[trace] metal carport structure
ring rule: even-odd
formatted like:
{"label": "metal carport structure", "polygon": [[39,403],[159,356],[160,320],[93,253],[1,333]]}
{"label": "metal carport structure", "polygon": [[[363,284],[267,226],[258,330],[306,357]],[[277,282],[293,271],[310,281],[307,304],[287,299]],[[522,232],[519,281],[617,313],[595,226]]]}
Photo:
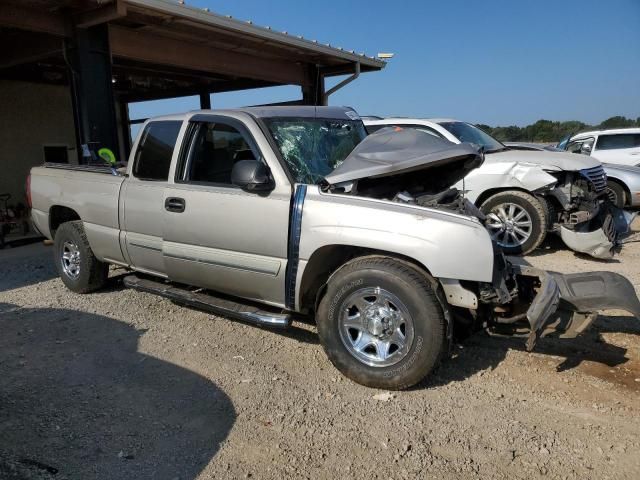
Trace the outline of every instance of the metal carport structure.
{"label": "metal carport structure", "polygon": [[[18,97],[33,95],[30,107],[12,110],[7,107],[3,124],[16,123],[14,132],[6,134],[15,137],[19,128],[27,128],[58,114],[62,108],[54,109],[53,87],[64,88],[69,94],[69,118],[73,117],[74,144],[69,162],[83,162],[82,151],[107,147],[123,157],[130,148],[128,108],[130,102],[196,95],[200,96],[202,108],[210,108],[210,94],[278,85],[296,85],[301,87],[301,98],[287,103],[317,105],[326,104],[325,78],[351,74],[349,81],[361,72],[381,70],[386,64],[378,59],[271,29],[174,2],[162,0],[3,0],[0,4],[0,40],[3,46],[0,56],[0,81],[7,98],[0,97],[0,104],[13,105]],[[31,124],[20,125],[22,114],[30,114]],[[42,163],[35,158],[26,162],[33,164]],[[53,125],[42,127],[37,133],[44,132]],[[27,109],[44,111],[41,116]]]}

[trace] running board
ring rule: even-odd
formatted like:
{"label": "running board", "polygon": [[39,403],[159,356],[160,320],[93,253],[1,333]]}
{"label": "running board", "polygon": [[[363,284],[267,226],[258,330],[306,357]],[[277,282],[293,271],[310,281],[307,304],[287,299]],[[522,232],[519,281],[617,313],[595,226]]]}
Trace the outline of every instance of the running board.
{"label": "running board", "polygon": [[136,290],[161,296],[181,304],[210,312],[214,314],[232,318],[261,326],[276,328],[287,328],[291,325],[292,319],[291,314],[271,312],[262,310],[257,307],[214,296],[210,294],[192,291],[169,284],[142,278],[132,275],[124,277],[123,282],[125,286]]}

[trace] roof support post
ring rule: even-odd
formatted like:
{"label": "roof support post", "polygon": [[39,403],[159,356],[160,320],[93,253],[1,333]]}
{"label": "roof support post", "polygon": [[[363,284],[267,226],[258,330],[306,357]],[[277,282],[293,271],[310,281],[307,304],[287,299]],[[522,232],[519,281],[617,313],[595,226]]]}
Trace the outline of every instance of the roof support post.
{"label": "roof support post", "polygon": [[307,68],[306,75],[307,80],[306,84],[301,86],[302,92],[302,105],[306,105],[319,106],[324,105],[324,77],[321,72],[320,68],[316,65]]}
{"label": "roof support post", "polygon": [[66,52],[71,81],[71,90],[74,108],[74,117],[78,134],[78,144],[79,163],[85,163],[89,160],[86,153],[92,152],[96,154],[99,149],[105,147],[115,152],[119,152],[118,131],[115,110],[115,104],[112,85],[112,69],[108,30],[108,24],[101,24],[85,29],[75,28]]}
{"label": "roof support post", "polygon": [[199,94],[200,102],[200,108],[204,110],[207,109],[211,109],[211,100],[210,93],[208,92],[202,92]]}

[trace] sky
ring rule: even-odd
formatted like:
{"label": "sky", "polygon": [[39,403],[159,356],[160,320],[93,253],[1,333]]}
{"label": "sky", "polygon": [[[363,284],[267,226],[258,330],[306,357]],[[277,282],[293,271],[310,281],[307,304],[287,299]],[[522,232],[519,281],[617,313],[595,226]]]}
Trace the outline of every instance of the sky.
{"label": "sky", "polygon": [[[379,52],[393,52],[395,56],[381,72],[367,73],[330,97],[329,104],[353,106],[361,115],[427,117],[450,117],[475,123],[523,126],[542,118],[552,120],[578,120],[596,124],[614,115],[640,118],[640,0],[359,0],[186,0],[187,4],[264,26],[374,56]],[[216,94],[212,97],[213,108],[225,108],[300,99],[300,87],[285,86],[251,91]],[[198,99],[191,97],[129,105],[132,119],[199,108]],[[341,79],[328,79],[327,88]]]}

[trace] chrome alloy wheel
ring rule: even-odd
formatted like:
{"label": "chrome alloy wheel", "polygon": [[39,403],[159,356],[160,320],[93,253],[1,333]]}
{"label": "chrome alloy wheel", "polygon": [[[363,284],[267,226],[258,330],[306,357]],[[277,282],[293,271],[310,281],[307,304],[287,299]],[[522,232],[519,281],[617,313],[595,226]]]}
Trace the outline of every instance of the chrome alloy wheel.
{"label": "chrome alloy wheel", "polygon": [[514,203],[505,203],[495,206],[487,216],[486,225],[490,233],[493,240],[503,247],[517,247],[523,245],[531,236],[533,227],[531,218],[528,212],[521,206]]}
{"label": "chrome alloy wheel", "polygon": [[406,306],[393,294],[379,287],[370,287],[360,289],[351,294],[342,304],[339,321],[340,336],[343,343],[351,355],[364,364],[375,367],[386,367],[400,362],[408,353],[412,345],[414,334],[413,320]]}
{"label": "chrome alloy wheel", "polygon": [[61,259],[62,268],[65,274],[70,278],[74,280],[78,278],[80,274],[80,251],[76,244],[71,241],[65,241],[63,245]]}

